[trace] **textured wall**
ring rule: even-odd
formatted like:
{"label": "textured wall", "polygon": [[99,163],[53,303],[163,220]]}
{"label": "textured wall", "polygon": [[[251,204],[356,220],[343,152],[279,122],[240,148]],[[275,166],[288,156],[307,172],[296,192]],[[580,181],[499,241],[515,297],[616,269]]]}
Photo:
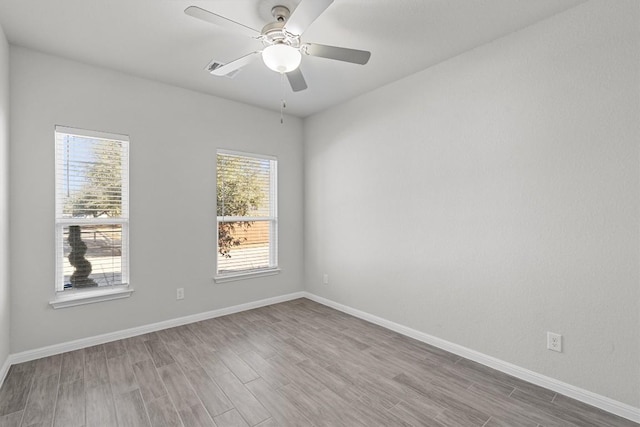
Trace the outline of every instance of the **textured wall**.
{"label": "textured wall", "polygon": [[[306,285],[311,292],[466,347],[640,408],[640,354],[639,217],[640,63],[639,3],[635,1],[597,1],[592,1],[305,120],[305,239]],[[564,334],[564,353],[549,352],[545,347],[546,331]],[[329,285],[321,284],[324,272],[329,273]]]}
{"label": "textured wall", "polygon": [[[291,116],[281,126],[279,114],[43,54],[11,46],[12,89],[11,202],[12,303],[12,353],[18,352],[284,294],[302,290],[302,121]],[[131,283],[135,291],[131,298],[57,310],[48,305],[54,290],[54,125],[61,125],[130,135],[130,241]],[[216,246],[215,215],[215,152],[219,148],[268,154],[279,158],[279,257],[282,273],[278,275],[214,285]],[[185,288],[185,300],[176,301],[177,287]]]}

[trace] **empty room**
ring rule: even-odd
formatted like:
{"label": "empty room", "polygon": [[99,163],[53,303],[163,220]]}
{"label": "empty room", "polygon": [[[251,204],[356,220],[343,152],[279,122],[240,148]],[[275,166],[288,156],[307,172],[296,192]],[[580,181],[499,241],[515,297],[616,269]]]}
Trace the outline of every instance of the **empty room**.
{"label": "empty room", "polygon": [[332,426],[617,427],[640,426],[640,2],[635,0],[0,0],[0,427],[214,426],[219,427]]}

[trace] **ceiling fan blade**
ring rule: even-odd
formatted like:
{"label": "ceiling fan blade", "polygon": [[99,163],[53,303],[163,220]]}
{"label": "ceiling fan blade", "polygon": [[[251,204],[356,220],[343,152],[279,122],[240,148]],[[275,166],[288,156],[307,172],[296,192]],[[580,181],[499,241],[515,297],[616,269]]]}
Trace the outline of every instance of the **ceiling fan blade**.
{"label": "ceiling fan blade", "polygon": [[239,32],[251,37],[256,37],[260,35],[259,31],[224,17],[195,6],[190,6],[185,9],[185,14],[196,18],[234,31]]}
{"label": "ceiling fan blade", "polygon": [[284,27],[285,31],[295,35],[301,35],[325,10],[332,4],[334,0],[302,0],[296,8],[291,14]]}
{"label": "ceiling fan blade", "polygon": [[294,92],[296,92],[304,90],[308,87],[305,80],[300,68],[296,68],[296,69],[286,74],[291,87]]}
{"label": "ceiling fan blade", "polygon": [[246,55],[228,63],[218,67],[211,70],[210,71],[211,74],[217,76],[224,76],[234,71],[247,65],[252,62],[257,55],[261,54],[260,50],[255,52],[252,52]]}
{"label": "ceiling fan blade", "polygon": [[305,43],[301,50],[308,55],[320,57],[363,65],[365,65],[369,60],[372,52],[353,49],[332,46],[317,44]]}

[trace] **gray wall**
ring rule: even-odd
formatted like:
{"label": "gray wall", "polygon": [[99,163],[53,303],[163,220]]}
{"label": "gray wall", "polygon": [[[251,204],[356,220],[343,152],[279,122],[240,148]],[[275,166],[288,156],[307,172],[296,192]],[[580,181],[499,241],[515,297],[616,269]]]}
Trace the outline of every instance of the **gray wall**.
{"label": "gray wall", "polygon": [[9,83],[9,46],[1,26],[0,28],[0,368],[4,364],[10,352],[10,293],[9,270],[9,200]]}
{"label": "gray wall", "polygon": [[[11,126],[11,216],[12,292],[11,349],[13,353],[198,313],[302,290],[303,271],[302,242],[302,121],[289,116],[284,127],[276,113],[11,46]],[[57,310],[48,305],[54,289],[54,129],[55,124],[130,135],[130,233],[131,283],[135,290],[132,298]],[[214,285],[216,246],[215,219],[215,151],[222,148],[275,155],[279,160],[280,275]],[[185,300],[175,301],[177,287],[185,287]]]}
{"label": "gray wall", "polygon": [[[310,292],[628,404],[640,407],[639,181],[639,101],[640,3],[631,0],[614,2],[594,0],[305,120],[305,246],[306,286]],[[546,351],[546,331],[564,334],[564,353]],[[324,272],[329,273],[329,285],[321,284]]]}

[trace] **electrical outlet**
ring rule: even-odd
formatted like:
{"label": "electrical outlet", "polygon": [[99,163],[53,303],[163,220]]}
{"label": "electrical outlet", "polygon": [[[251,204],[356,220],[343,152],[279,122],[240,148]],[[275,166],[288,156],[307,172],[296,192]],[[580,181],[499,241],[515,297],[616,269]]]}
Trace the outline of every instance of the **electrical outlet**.
{"label": "electrical outlet", "polygon": [[327,273],[323,274],[323,283],[324,285],[328,285],[329,281],[329,277]]}
{"label": "electrical outlet", "polygon": [[547,332],[547,349],[558,352],[562,352],[562,335],[550,332]]}
{"label": "electrical outlet", "polygon": [[184,299],[184,288],[177,288],[176,298],[177,300],[181,300]]}

